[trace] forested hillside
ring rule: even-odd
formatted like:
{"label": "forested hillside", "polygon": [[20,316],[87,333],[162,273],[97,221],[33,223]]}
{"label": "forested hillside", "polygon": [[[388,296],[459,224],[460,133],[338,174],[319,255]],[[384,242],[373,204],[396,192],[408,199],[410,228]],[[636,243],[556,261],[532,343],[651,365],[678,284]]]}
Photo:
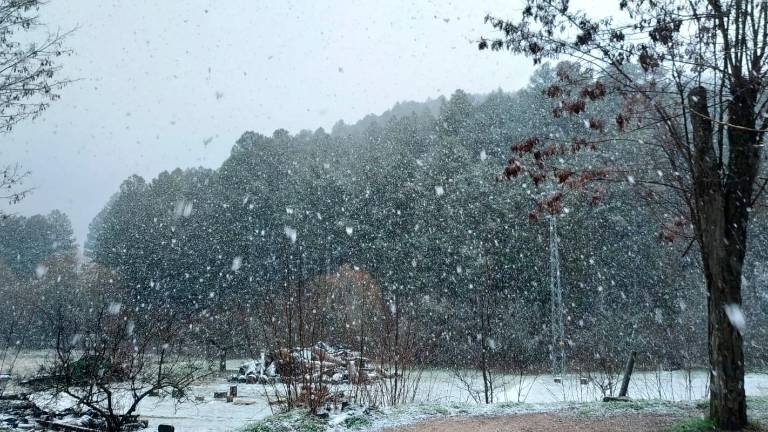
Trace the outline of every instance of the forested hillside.
{"label": "forested hillside", "polygon": [[[484,96],[470,96],[458,89],[449,99],[400,104],[382,116],[369,115],[355,125],[336,124],[331,134],[321,129],[293,134],[279,128],[270,136],[246,131],[232,148],[231,156],[217,169],[173,169],[149,181],[136,176],[127,179],[92,224],[85,252],[91,262],[115,271],[115,282],[144,308],[198,317],[193,327],[201,345],[238,353],[270,346],[299,345],[298,337],[364,347],[386,356],[391,344],[414,355],[413,361],[449,366],[476,366],[484,350],[492,367],[508,370],[548,368],[553,344],[563,346],[571,369],[595,362],[616,369],[630,349],[638,351],[645,367],[704,365],[706,357],[706,329],[698,325],[705,313],[701,270],[688,240],[673,241],[660,230],[666,213],[646,206],[632,180],[565,203],[557,222],[565,311],[565,341],[551,333],[549,224],[547,215],[534,212],[536,197],[548,190],[548,178],[532,189],[497,181],[511,145],[533,134],[559,136],[589,126],[571,118],[552,119],[552,102],[541,96],[555,69],[544,65],[526,88],[510,94],[500,91]],[[763,318],[750,324],[748,355],[756,368],[768,357],[768,329]],[[765,276],[765,224],[755,223],[753,262],[747,286],[756,286]],[[641,150],[624,140],[599,157],[617,160],[635,158]],[[746,310],[765,308],[768,300],[747,288]],[[606,100],[589,109],[608,110],[615,101]]]}
{"label": "forested hillside", "polygon": [[[245,131],[220,169],[176,168],[148,181],[138,176],[129,177],[94,219],[85,246],[86,265],[79,265],[69,220],[59,212],[28,218],[10,215],[0,222],[5,288],[12,294],[2,297],[14,318],[5,320],[8,347],[18,342],[43,348],[57,316],[120,298],[142,316],[172,316],[191,330],[192,350],[216,356],[256,355],[260,350],[321,340],[356,347],[385,362],[394,356],[411,366],[486,367],[501,371],[543,371],[551,368],[552,352],[564,349],[567,370],[593,369],[618,370],[631,349],[638,352],[642,367],[692,367],[706,365],[706,329],[698,325],[706,312],[700,266],[688,240],[673,240],[662,229],[667,213],[646,204],[632,179],[564,201],[556,223],[563,296],[564,338],[552,331],[550,214],[536,209],[536,201],[558,177],[542,178],[533,188],[498,180],[510,145],[536,133],[554,136],[589,126],[569,118],[551,119],[552,102],[540,96],[555,70],[545,65],[534,76],[526,89],[472,97],[459,89],[449,97],[421,103],[402,103],[380,116],[370,115],[352,126],[338,122],[332,132],[276,130],[271,136]],[[749,322],[747,353],[751,368],[763,368],[768,354],[768,326],[764,313],[768,300],[759,288],[766,283],[766,215],[760,210],[752,227],[753,251],[748,260],[744,306]],[[609,151],[590,154],[579,162],[588,166],[598,157],[619,160],[638,157],[639,148],[618,140]],[[594,109],[608,109],[614,101],[606,100]],[[33,329],[18,340],[20,327]]]}

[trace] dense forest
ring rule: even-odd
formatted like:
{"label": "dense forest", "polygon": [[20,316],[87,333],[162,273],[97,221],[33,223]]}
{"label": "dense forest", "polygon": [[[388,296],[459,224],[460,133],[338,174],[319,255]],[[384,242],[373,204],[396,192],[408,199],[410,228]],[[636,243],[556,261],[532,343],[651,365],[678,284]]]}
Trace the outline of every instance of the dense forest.
{"label": "dense forest", "polygon": [[[78,256],[69,221],[59,212],[33,217],[9,216],[0,221],[1,305],[5,343],[42,349],[52,342],[57,316],[82,315],[98,301],[129,308],[135,317],[174,317],[188,332],[188,350],[216,357],[257,356],[261,350],[323,341],[355,347],[380,360],[393,358],[413,366],[475,367],[484,362],[496,371],[549,371],[556,351],[565,350],[566,370],[618,369],[632,350],[643,368],[689,368],[707,365],[705,286],[695,245],[660,232],[665,210],[646,205],[631,177],[596,194],[565,200],[556,215],[536,211],[536,200],[558,176],[530,185],[498,180],[511,145],[533,134],[555,136],[590,127],[577,117],[552,118],[552,102],[542,96],[556,69],[541,65],[526,89],[472,96],[458,89],[448,98],[399,104],[381,115],[369,115],[353,125],[338,122],[330,132],[320,129],[292,134],[280,128],[270,136],[248,131],[237,140],[228,159],[218,168],[175,168],[149,180],[136,176],[128,177],[92,222],[81,261]],[[746,350],[749,368],[764,368],[768,359],[768,313],[768,296],[757,288],[768,283],[768,219],[761,209],[754,214],[744,285],[744,310],[747,317]],[[552,329],[552,233],[559,253],[564,329],[562,338]],[[580,164],[638,158],[645,149],[615,140],[608,151],[580,154]],[[609,98],[591,105],[590,110],[607,110],[618,101]],[[662,166],[651,175],[668,175]]]}

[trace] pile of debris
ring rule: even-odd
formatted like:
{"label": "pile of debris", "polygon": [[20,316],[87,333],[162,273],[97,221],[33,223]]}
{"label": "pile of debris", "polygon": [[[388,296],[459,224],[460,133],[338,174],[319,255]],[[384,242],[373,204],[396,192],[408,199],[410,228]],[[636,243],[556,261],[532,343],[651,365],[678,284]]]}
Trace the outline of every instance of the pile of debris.
{"label": "pile of debris", "polygon": [[[72,408],[57,412],[51,412],[41,409],[31,400],[27,394],[0,395],[0,430],[55,430],[79,432],[87,432],[105,430],[107,425],[105,420],[97,413],[93,411],[78,411]],[[142,429],[147,427],[146,421],[139,421],[137,417],[128,430]]]}
{"label": "pile of debris", "polygon": [[46,413],[30,401],[27,395],[2,395],[0,398],[0,431],[2,428],[15,429],[33,429],[36,425],[36,419],[40,418]]}
{"label": "pile of debris", "polygon": [[236,382],[254,384],[272,384],[282,382],[287,383],[301,381],[311,381],[316,383],[335,384],[359,384],[371,382],[392,376],[379,367],[374,367],[367,358],[361,356],[360,352],[342,348],[333,347],[323,342],[319,342],[312,347],[299,347],[291,349],[283,348],[278,349],[267,355],[263,352],[259,361],[252,361],[241,366],[237,374],[232,376],[230,380]]}
{"label": "pile of debris", "polygon": [[[103,417],[91,410],[79,411],[72,408],[57,412],[50,412],[42,409],[31,400],[28,394],[13,394],[11,395],[0,395],[0,430],[53,430],[79,432],[93,432],[105,430],[107,425]],[[147,422],[134,416],[130,425],[126,426],[126,430],[139,430],[147,427]]]}

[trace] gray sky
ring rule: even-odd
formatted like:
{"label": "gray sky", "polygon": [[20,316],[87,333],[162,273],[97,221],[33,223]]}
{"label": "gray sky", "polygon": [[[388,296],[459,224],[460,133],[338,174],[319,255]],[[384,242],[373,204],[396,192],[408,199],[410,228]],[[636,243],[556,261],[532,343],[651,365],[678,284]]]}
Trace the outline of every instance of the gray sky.
{"label": "gray sky", "polygon": [[61,92],[62,98],[35,121],[23,124],[2,139],[0,162],[19,162],[33,172],[27,184],[37,190],[10,211],[25,215],[59,209],[71,216],[78,241],[83,242],[89,222],[116,190],[123,179],[135,173],[151,179],[164,170],[197,166],[218,167],[229,153],[234,141],[247,129],[269,134],[280,126],[293,132],[322,126],[328,130],[339,118],[351,124],[369,113],[380,113],[401,100],[426,100],[461,88],[474,93],[525,86],[532,69],[530,60],[499,53],[479,52],[473,40],[490,31],[482,21],[486,13],[510,16],[519,14],[519,1],[455,1],[383,0],[374,1],[148,0],[53,0],[41,13],[43,22],[64,29],[80,26],[68,43],[75,53],[63,61],[66,77],[82,79]]}

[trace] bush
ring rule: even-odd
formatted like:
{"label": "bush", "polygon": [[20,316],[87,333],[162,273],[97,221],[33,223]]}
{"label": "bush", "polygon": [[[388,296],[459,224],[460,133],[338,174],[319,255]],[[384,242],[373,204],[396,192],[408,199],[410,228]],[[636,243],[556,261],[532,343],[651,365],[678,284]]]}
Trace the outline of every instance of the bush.
{"label": "bush", "polygon": [[327,432],[327,427],[326,422],[318,418],[309,415],[305,412],[292,411],[282,414],[274,415],[247,426],[241,432]]}
{"label": "bush", "polygon": [[364,415],[356,415],[346,418],[343,422],[343,426],[348,429],[360,429],[368,427],[372,425],[371,419]]}
{"label": "bush", "polygon": [[667,432],[698,432],[715,430],[715,426],[711,420],[703,418],[698,418],[694,419],[690,419],[677,424],[671,427]]}

